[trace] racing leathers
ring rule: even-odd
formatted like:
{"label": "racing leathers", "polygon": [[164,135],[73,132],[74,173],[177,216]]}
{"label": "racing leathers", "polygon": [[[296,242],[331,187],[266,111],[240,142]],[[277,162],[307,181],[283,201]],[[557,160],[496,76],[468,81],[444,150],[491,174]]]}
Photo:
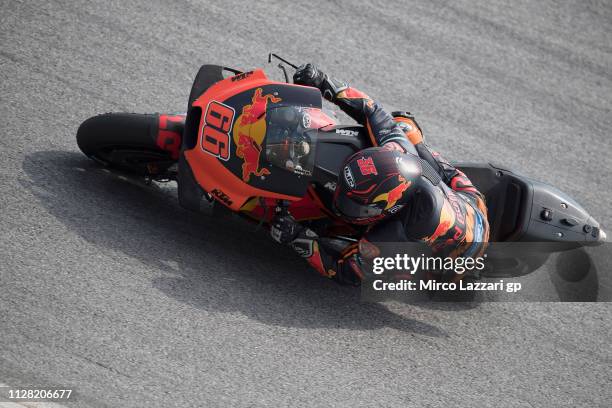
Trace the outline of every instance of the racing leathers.
{"label": "racing leathers", "polygon": [[466,176],[425,143],[421,130],[413,116],[407,112],[394,112],[390,114],[378,103],[362,92],[324,74],[310,63],[299,68],[294,77],[295,83],[319,88],[325,98],[335,104],[366,129],[373,145],[392,150],[399,150],[404,154],[417,156],[423,164],[422,180],[418,185],[418,190],[401,210],[384,219],[379,220],[369,225],[365,234],[359,242],[347,246],[341,251],[329,250],[324,243],[325,237],[320,237],[313,231],[295,222],[288,213],[279,213],[271,223],[271,236],[279,242],[288,243],[314,267],[321,275],[333,278],[343,283],[358,284],[364,276],[361,259],[375,242],[422,242],[429,246],[434,254],[454,257],[463,256],[476,257],[483,253],[488,241],[489,228],[484,197]]}

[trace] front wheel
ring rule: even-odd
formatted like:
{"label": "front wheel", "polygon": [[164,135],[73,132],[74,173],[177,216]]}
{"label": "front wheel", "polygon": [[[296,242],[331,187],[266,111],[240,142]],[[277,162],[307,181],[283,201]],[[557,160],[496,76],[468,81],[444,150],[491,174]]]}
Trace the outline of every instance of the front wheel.
{"label": "front wheel", "polygon": [[171,165],[177,162],[186,115],[145,114],[125,113],[107,113],[89,118],[81,124],[77,132],[77,143],[81,151],[89,157],[109,167],[141,175],[157,175],[165,173]]}

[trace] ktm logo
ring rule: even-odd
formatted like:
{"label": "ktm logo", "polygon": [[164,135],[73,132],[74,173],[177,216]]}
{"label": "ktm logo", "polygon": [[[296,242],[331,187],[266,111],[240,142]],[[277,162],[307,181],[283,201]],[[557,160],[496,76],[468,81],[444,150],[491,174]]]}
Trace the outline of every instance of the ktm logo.
{"label": "ktm logo", "polygon": [[232,206],[232,200],[222,191],[218,189],[213,189],[211,192],[212,195],[219,200],[228,206]]}

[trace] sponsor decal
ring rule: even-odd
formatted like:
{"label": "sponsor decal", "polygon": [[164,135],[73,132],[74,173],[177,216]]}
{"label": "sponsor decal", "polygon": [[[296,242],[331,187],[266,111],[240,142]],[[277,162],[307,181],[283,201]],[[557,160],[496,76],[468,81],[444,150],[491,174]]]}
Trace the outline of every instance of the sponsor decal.
{"label": "sponsor decal", "polygon": [[243,160],[242,169],[242,180],[247,183],[250,179],[251,175],[262,177],[271,173],[267,168],[259,168],[260,157],[262,149],[262,145],[266,132],[266,113],[268,102],[279,103],[282,99],[271,94],[263,95],[263,88],[257,88],[254,93],[250,104],[244,106],[240,115],[236,120],[233,131],[233,138],[236,145],[236,155]]}
{"label": "sponsor decal", "polygon": [[433,245],[439,238],[443,237],[447,234],[451,227],[451,226],[455,224],[456,220],[453,210],[449,202],[445,201],[441,210],[439,219],[438,224],[436,228],[432,234],[423,238],[423,241],[429,245]]}
{"label": "sponsor decal", "polygon": [[333,192],[336,190],[337,184],[336,182],[329,182],[325,183],[324,187],[329,190]]}
{"label": "sponsor decal", "polygon": [[366,176],[371,174],[376,175],[378,174],[372,158],[373,157],[363,157],[359,159],[358,158],[357,163],[359,168],[362,175]]}
{"label": "sponsor decal", "polygon": [[318,236],[315,232],[310,229],[306,229],[305,234],[308,237],[313,238],[317,238]]}
{"label": "sponsor decal", "polygon": [[156,142],[158,147],[171,153],[171,157],[176,160],[179,156],[179,152],[182,138],[182,130],[184,126],[185,119],[185,115],[181,114],[174,115],[164,114],[160,114],[159,119],[158,132]]}
{"label": "sponsor decal", "polygon": [[346,181],[350,188],[354,188],[355,186],[355,181],[351,170],[349,166],[345,166],[344,169],[344,176]]}
{"label": "sponsor decal", "polygon": [[313,175],[312,174],[312,172],[310,170],[304,169],[300,166],[295,166],[297,167],[293,168],[293,173],[300,175],[309,176]]}
{"label": "sponsor decal", "polygon": [[305,112],[304,111],[302,118],[302,123],[304,128],[310,128],[311,124],[311,118],[309,114]]}
{"label": "sponsor decal", "polygon": [[337,129],[334,131],[338,134],[346,136],[356,136],[360,133],[358,132],[353,130],[347,129]]}
{"label": "sponsor decal", "polygon": [[403,205],[396,205],[392,207],[387,211],[392,214],[393,214],[400,210],[402,207],[403,209]]}
{"label": "sponsor decal", "polygon": [[455,193],[451,191],[448,191],[446,195],[447,195],[449,201],[455,213],[455,215],[460,224],[465,224],[465,218],[463,214],[459,200]]}
{"label": "sponsor decal", "polygon": [[412,181],[408,181],[400,175],[398,177],[400,183],[390,191],[379,195],[374,198],[373,202],[386,201],[387,203],[384,210],[388,210],[395,206],[398,200],[402,197],[404,192],[410,187]]}
{"label": "sponsor decal", "polygon": [[239,81],[245,79],[249,77],[253,74],[253,71],[249,71],[247,72],[241,73],[231,77],[231,81],[234,82]]}
{"label": "sponsor decal", "polygon": [[233,202],[232,201],[224,192],[218,189],[213,189],[210,193],[210,194],[223,203],[228,206],[231,206]]}

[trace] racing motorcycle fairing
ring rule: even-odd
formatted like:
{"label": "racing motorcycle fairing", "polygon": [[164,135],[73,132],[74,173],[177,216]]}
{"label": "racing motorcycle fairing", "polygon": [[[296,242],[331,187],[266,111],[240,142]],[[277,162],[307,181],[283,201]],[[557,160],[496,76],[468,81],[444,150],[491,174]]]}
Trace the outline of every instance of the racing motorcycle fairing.
{"label": "racing motorcycle fairing", "polygon": [[220,202],[237,212],[251,197],[258,197],[296,201],[301,199],[305,194],[314,164],[318,129],[334,124],[334,120],[322,112],[322,99],[319,91],[314,88],[272,81],[268,79],[262,70],[255,70],[230,77],[216,83],[194,101],[192,112],[200,114],[197,143],[195,147],[184,152],[198,184]]}

